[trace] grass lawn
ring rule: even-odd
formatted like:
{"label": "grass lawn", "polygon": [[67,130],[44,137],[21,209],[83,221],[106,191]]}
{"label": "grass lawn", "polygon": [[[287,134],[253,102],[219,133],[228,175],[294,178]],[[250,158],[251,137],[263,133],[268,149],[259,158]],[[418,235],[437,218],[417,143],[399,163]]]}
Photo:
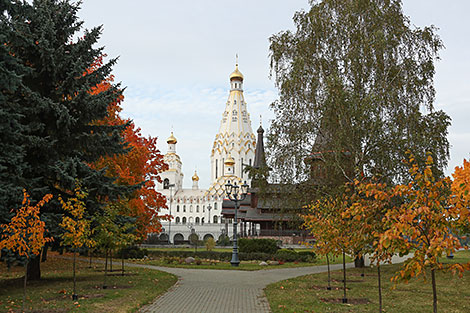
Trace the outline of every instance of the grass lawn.
{"label": "grass lawn", "polygon": [[[167,273],[153,270],[130,268],[126,268],[124,277],[117,271],[120,267],[120,263],[116,262],[113,266],[114,271],[107,278],[107,289],[102,289],[104,276],[104,264],[93,264],[93,268],[88,268],[88,262],[77,262],[77,293],[80,299],[74,303],[71,298],[73,285],[72,276],[72,261],[67,259],[55,258],[56,254],[49,252],[48,260],[41,264],[42,280],[37,282],[33,281],[28,282],[27,291],[26,309],[35,312],[134,312],[141,306],[150,302],[176,283],[177,277]],[[0,264],[0,312],[20,312],[22,303],[24,267],[14,267],[9,272],[4,262]]]}
{"label": "grass lawn", "polygon": [[[229,261],[225,262],[220,261],[215,264],[205,260],[204,259],[200,265],[192,264],[185,264],[184,262],[181,264],[177,263],[173,263],[169,264],[163,260],[165,258],[160,258],[152,260],[132,260],[128,261],[140,264],[146,264],[165,267],[190,268],[208,269],[225,270],[241,270],[250,271],[272,269],[280,268],[301,267],[324,265],[327,264],[326,258],[322,257],[318,257],[315,262],[311,263],[301,262],[287,262],[283,264],[276,265],[262,266],[259,265],[260,261],[241,261],[239,267],[232,267]],[[342,263],[342,258],[338,258],[334,260],[330,260],[330,264],[337,264]],[[350,262],[353,260],[347,256],[346,258],[346,262]]]}
{"label": "grass lawn", "polygon": [[[332,291],[326,290],[327,282],[327,273],[304,276],[271,284],[266,287],[265,292],[273,312],[378,312],[377,272],[376,268],[366,268],[365,277],[361,277],[362,269],[347,269],[347,276],[347,299],[360,302],[359,304],[328,303],[324,300],[341,299],[343,295],[342,282],[342,271],[332,271]],[[400,264],[382,266],[382,291],[384,312],[391,313],[414,312],[418,313],[425,312],[432,312],[432,292],[430,272],[426,281],[422,279],[413,279],[408,284],[399,283],[393,291],[390,279],[399,268]],[[437,286],[438,312],[470,312],[470,272],[465,273],[462,279],[449,273],[438,272],[436,276]],[[442,263],[457,262],[470,262],[470,251],[461,251],[456,254],[454,259],[450,260],[446,258],[442,259]]]}

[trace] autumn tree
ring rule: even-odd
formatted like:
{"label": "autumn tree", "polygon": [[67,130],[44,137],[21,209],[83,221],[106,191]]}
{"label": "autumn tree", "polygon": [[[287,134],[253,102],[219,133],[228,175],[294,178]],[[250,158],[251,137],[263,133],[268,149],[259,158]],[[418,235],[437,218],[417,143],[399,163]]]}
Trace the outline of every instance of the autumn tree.
{"label": "autumn tree", "polygon": [[360,237],[356,231],[358,227],[355,220],[345,215],[345,213],[350,204],[350,200],[349,195],[343,194],[339,194],[334,197],[325,197],[314,202],[309,208],[308,213],[302,216],[304,220],[304,225],[314,237],[316,241],[315,245],[319,248],[319,252],[325,255],[331,254],[335,256],[341,255],[343,260],[343,303],[347,303],[346,286],[346,274],[345,255],[348,254],[354,256],[358,249],[363,243]]}
{"label": "autumn tree", "polygon": [[380,236],[378,249],[389,249],[405,255],[413,251],[413,256],[406,260],[398,273],[393,279],[396,282],[400,280],[407,280],[422,275],[426,278],[426,268],[430,269],[433,294],[433,311],[437,313],[437,290],[435,272],[441,270],[449,270],[461,273],[470,269],[470,264],[456,264],[444,265],[438,260],[445,254],[449,255],[461,247],[459,240],[454,234],[458,233],[458,228],[464,220],[468,211],[462,206],[450,205],[450,189],[451,183],[448,177],[441,179],[434,176],[433,172],[434,160],[429,154],[424,167],[420,167],[412,155],[406,163],[409,167],[409,171],[412,181],[408,184],[395,186],[392,191],[392,196],[399,197],[402,201],[401,205],[392,206],[386,213],[384,219],[387,223],[387,230]]}
{"label": "autumn tree", "polygon": [[85,216],[86,211],[85,202],[84,202],[87,196],[87,193],[81,189],[81,184],[76,180],[76,186],[74,190],[74,196],[70,197],[66,202],[59,195],[59,201],[65,213],[60,224],[60,226],[65,230],[61,237],[62,239],[61,244],[71,248],[73,252],[73,293],[72,297],[74,301],[79,299],[76,293],[76,256],[77,250],[83,247],[91,248],[96,243],[91,238],[92,232],[90,228],[90,219]]}
{"label": "autumn tree", "polygon": [[385,218],[386,214],[394,204],[393,194],[390,187],[383,183],[377,182],[372,179],[367,180],[365,179],[361,181],[356,180],[350,187],[353,191],[351,197],[351,204],[343,214],[344,217],[353,219],[357,227],[354,231],[357,237],[360,237],[363,244],[361,248],[361,254],[368,254],[372,265],[375,263],[377,270],[379,302],[379,312],[382,312],[382,295],[381,272],[381,263],[386,262],[390,262],[395,252],[388,247],[379,246],[379,239],[389,226]]}
{"label": "autumn tree", "polygon": [[6,249],[21,256],[26,258],[25,266],[24,287],[22,307],[23,312],[26,298],[26,292],[28,264],[31,258],[38,255],[41,251],[46,242],[51,241],[51,238],[44,237],[45,229],[45,223],[40,218],[40,210],[52,197],[51,193],[46,195],[35,205],[33,205],[27,192],[23,189],[23,199],[22,206],[17,210],[12,210],[15,214],[9,223],[0,225],[1,231],[0,250]]}
{"label": "autumn tree", "polygon": [[[21,79],[21,84],[12,84],[9,91],[2,86],[2,94],[8,93],[9,113],[17,118],[12,121],[13,130],[2,135],[2,143],[8,144],[14,141],[21,149],[19,153],[23,167],[17,171],[19,178],[11,188],[24,187],[31,193],[32,199],[38,199],[45,194],[52,194],[57,200],[59,195],[66,199],[68,191],[73,190],[76,178],[80,179],[89,194],[86,200],[87,211],[91,215],[102,210],[105,200],[114,201],[130,194],[138,186],[114,184],[116,178],[109,175],[102,169],[98,169],[88,166],[103,157],[123,154],[128,150],[121,134],[128,125],[103,125],[95,122],[103,119],[109,114],[108,105],[121,97],[121,89],[118,84],[110,83],[107,89],[99,93],[90,93],[91,89],[109,77],[116,59],[112,59],[92,72],[87,71],[103,53],[103,48],[96,46],[103,27],[83,31],[83,22],[78,19],[79,2],[52,0],[38,0],[33,2],[13,1],[1,2],[2,51],[10,56],[16,63],[27,70],[15,79]],[[54,237],[60,238],[61,230],[59,225],[63,211],[56,199],[42,209],[41,218],[48,222],[48,229]],[[28,274],[31,279],[40,279],[40,261],[32,258]],[[7,208],[0,202],[2,217]],[[4,138],[4,136],[15,136],[17,130],[21,136]],[[12,150],[11,162],[15,157]]]}
{"label": "autumn tree", "polygon": [[[437,161],[433,164],[438,172],[446,166],[449,155],[449,144],[446,137],[450,120],[447,114],[434,108],[435,91],[433,86],[434,64],[443,45],[434,27],[416,28],[403,12],[401,0],[323,0],[311,2],[311,8],[294,14],[295,31],[283,31],[270,37],[271,71],[280,96],[271,106],[275,116],[268,134],[268,147],[272,167],[279,178],[302,182],[310,178],[310,167],[307,161],[315,151],[314,144],[320,138],[327,143],[328,153],[320,155],[326,167],[343,176],[343,180],[351,182],[362,177],[376,177],[384,181],[401,181],[407,177],[407,168],[401,162],[405,151],[411,150],[423,164],[426,158],[425,151],[432,151]],[[350,162],[345,162],[345,155],[349,155]]]}
{"label": "autumn tree", "polygon": [[[128,145],[129,149],[126,154],[104,156],[92,164],[92,167],[98,170],[105,170],[106,175],[110,177],[117,177],[116,184],[127,186],[140,186],[129,195],[120,198],[111,205],[118,209],[118,213],[124,216],[136,218],[135,225],[137,230],[136,239],[143,240],[149,232],[160,232],[161,228],[160,219],[168,217],[158,215],[158,210],[166,205],[166,201],[163,195],[156,191],[155,181],[160,181],[159,174],[169,167],[163,161],[163,156],[157,148],[157,138],[149,136],[145,138],[141,133],[141,129],[136,127],[130,119],[125,119],[120,116],[121,104],[124,98],[122,95],[108,105],[108,115],[96,123],[100,125],[126,125],[123,135],[124,140]],[[115,78],[111,76],[91,89],[91,93],[96,94],[107,91]],[[92,72],[102,66],[102,57],[99,57],[88,71]]]}
{"label": "autumn tree", "polygon": [[452,175],[454,179],[451,186],[452,193],[451,204],[455,206],[460,210],[461,217],[461,229],[467,236],[470,232],[470,162],[464,159],[463,166],[457,166],[453,174]]}

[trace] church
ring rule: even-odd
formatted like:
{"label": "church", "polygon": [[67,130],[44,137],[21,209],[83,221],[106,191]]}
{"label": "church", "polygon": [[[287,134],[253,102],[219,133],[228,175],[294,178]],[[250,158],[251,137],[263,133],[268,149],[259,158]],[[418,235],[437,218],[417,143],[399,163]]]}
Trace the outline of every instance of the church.
{"label": "church", "polygon": [[160,174],[162,182],[157,184],[157,190],[167,198],[167,208],[158,212],[163,215],[168,214],[173,217],[171,221],[162,222],[163,230],[159,237],[160,241],[172,244],[187,241],[192,233],[196,233],[201,241],[211,237],[216,240],[222,235],[232,236],[231,219],[222,216],[222,206],[225,195],[225,185],[229,181],[241,185],[245,182],[250,185],[250,179],[244,171],[245,166],[252,165],[255,159],[256,138],[252,130],[250,117],[243,93],[243,74],[239,71],[237,62],[235,69],[229,76],[230,90],[221,119],[219,130],[215,137],[212,147],[210,160],[211,174],[210,185],[208,189],[200,189],[198,185],[199,178],[196,171],[192,177],[192,188],[183,188],[182,160],[177,153],[177,139],[173,131],[167,140],[168,147],[167,152],[164,156],[164,160],[169,166],[168,170]]}

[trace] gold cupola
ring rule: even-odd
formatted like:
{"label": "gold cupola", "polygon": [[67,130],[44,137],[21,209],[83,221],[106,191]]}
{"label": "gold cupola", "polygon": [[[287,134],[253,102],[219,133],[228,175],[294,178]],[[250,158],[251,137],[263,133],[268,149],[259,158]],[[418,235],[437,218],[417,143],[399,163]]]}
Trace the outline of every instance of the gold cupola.
{"label": "gold cupola", "polygon": [[224,164],[228,166],[233,166],[235,163],[234,159],[230,156],[225,160]]}
{"label": "gold cupola", "polygon": [[238,64],[237,62],[235,70],[231,73],[229,79],[230,77],[230,81],[235,80],[239,80],[243,81],[244,78],[242,73],[241,73],[238,68]]}
{"label": "gold cupola", "polygon": [[195,181],[199,181],[199,178],[196,171],[195,170],[193,177],[192,175],[192,180]]}
{"label": "gold cupola", "polygon": [[170,137],[168,137],[167,142],[169,144],[175,144],[177,143],[177,139],[174,136],[172,131]]}

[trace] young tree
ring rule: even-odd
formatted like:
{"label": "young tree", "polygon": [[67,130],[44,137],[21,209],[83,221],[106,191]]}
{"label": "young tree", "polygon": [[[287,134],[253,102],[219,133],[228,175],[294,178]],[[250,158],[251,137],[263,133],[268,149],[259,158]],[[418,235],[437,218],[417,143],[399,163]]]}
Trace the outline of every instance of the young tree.
{"label": "young tree", "polygon": [[460,210],[461,218],[461,227],[462,231],[466,234],[470,234],[470,162],[464,159],[463,164],[460,168],[458,165],[452,175],[454,179],[452,182],[451,189],[452,191],[451,204],[455,206]]}
{"label": "young tree", "polygon": [[[117,62],[113,59],[91,73],[87,71],[98,57],[103,54],[103,49],[96,46],[102,30],[101,26],[81,32],[83,24],[78,18],[79,2],[52,0],[38,0],[33,2],[21,1],[9,1],[7,6],[2,6],[2,29],[7,29],[2,47],[19,64],[28,70],[21,77],[21,83],[15,93],[8,99],[18,111],[21,135],[16,144],[22,147],[22,160],[24,167],[19,174],[24,187],[29,190],[33,199],[38,199],[44,194],[53,194],[55,200],[60,195],[65,199],[68,190],[73,190],[76,178],[80,179],[89,194],[86,201],[86,207],[90,216],[102,210],[104,200],[115,200],[131,193],[138,186],[114,184],[115,178],[106,175],[105,171],[92,168],[88,165],[104,157],[126,153],[126,146],[122,138],[122,132],[127,125],[100,125],[94,122],[105,118],[108,113],[108,105],[121,96],[119,85],[113,84],[105,91],[95,94],[88,91],[111,75],[112,66]],[[62,230],[59,225],[63,211],[57,200],[53,201],[42,209],[42,219],[48,221],[48,229],[58,239]],[[30,262],[29,279],[40,279],[40,264],[37,258]]]}
{"label": "young tree", "polygon": [[52,198],[52,194],[47,194],[37,204],[33,206],[26,190],[23,190],[23,198],[22,207],[17,210],[15,215],[8,224],[4,224],[0,225],[2,231],[0,243],[0,250],[5,248],[21,256],[26,258],[25,267],[24,287],[22,307],[23,312],[26,298],[26,292],[28,263],[33,256],[39,255],[45,243],[53,240],[50,238],[44,237],[45,227],[45,223],[40,220],[39,214],[40,208]]}
{"label": "young tree", "polygon": [[380,237],[378,245],[379,250],[390,249],[404,255],[413,251],[413,256],[405,261],[399,272],[393,279],[394,281],[405,280],[421,275],[426,276],[426,268],[430,268],[433,294],[433,311],[437,313],[437,289],[435,275],[436,271],[445,269],[459,272],[460,276],[464,270],[470,269],[470,264],[452,264],[444,266],[439,260],[445,252],[448,256],[462,246],[454,234],[458,233],[458,229],[466,215],[461,206],[450,205],[450,181],[448,177],[441,179],[436,179],[432,171],[434,164],[433,158],[429,154],[425,166],[421,169],[412,155],[407,163],[412,180],[409,184],[396,186],[392,191],[392,196],[399,197],[402,201],[401,205],[393,206],[385,214],[386,230]]}
{"label": "young tree", "polygon": [[385,249],[383,246],[379,247],[379,238],[387,229],[387,223],[384,219],[387,212],[393,204],[393,199],[391,189],[387,184],[364,180],[360,182],[356,180],[352,186],[354,192],[351,198],[352,205],[347,208],[344,214],[345,217],[354,219],[355,223],[358,227],[354,230],[357,236],[361,237],[364,244],[361,250],[361,254],[369,254],[371,262],[371,264],[376,263],[378,278],[379,308],[379,312],[382,312],[381,264],[383,262],[390,262],[394,252],[389,249]]}
{"label": "young tree", "polygon": [[356,221],[345,214],[347,208],[350,204],[350,198],[346,195],[337,195],[339,196],[329,198],[327,197],[318,200],[309,207],[309,212],[302,216],[304,220],[304,225],[314,237],[316,241],[316,246],[320,248],[320,252],[326,254],[331,254],[335,256],[342,255],[343,261],[343,303],[347,303],[346,288],[346,276],[345,255],[348,254],[353,256],[362,244],[361,238],[355,230],[358,228]]}
{"label": "young tree", "polygon": [[86,208],[84,202],[87,196],[87,193],[81,189],[81,184],[77,180],[74,192],[74,197],[70,197],[66,202],[59,195],[59,201],[65,213],[61,222],[60,225],[64,230],[61,244],[71,248],[73,252],[73,293],[72,298],[74,301],[78,300],[78,296],[76,292],[76,251],[84,246],[90,248],[96,243],[91,238],[92,232],[90,228],[90,220],[85,218]]}
{"label": "young tree", "polygon": [[[297,12],[294,17],[296,31],[284,31],[270,37],[271,70],[281,97],[271,105],[275,116],[269,131],[268,144],[273,168],[279,176],[290,180],[305,181],[309,176],[309,166],[305,161],[316,151],[313,147],[316,140],[321,138],[327,151],[321,157],[326,166],[343,175],[344,180],[351,182],[362,177],[379,177],[382,181],[401,180],[407,177],[407,168],[401,164],[405,151],[410,150],[424,163],[426,151],[433,151],[436,160],[435,167],[440,171],[446,166],[449,155],[449,144],[446,137],[450,119],[444,112],[435,110],[433,105],[435,93],[433,85],[434,62],[443,46],[433,27],[415,28],[404,14],[400,0],[324,0],[311,2],[310,10]],[[350,162],[345,162],[345,154],[349,155]]]}

